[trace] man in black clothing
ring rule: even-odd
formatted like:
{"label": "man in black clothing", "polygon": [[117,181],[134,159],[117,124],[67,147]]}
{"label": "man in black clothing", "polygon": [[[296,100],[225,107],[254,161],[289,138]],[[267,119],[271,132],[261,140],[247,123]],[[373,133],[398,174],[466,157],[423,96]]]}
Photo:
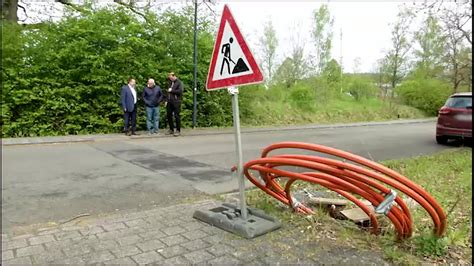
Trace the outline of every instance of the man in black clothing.
{"label": "man in black clothing", "polygon": [[[168,76],[169,82],[167,100],[167,117],[169,126],[169,130],[168,134],[173,134],[175,137],[180,135],[180,114],[181,102],[183,91],[183,86],[182,82],[178,79],[174,73],[170,73]],[[173,122],[173,116],[176,122],[176,128]]]}
{"label": "man in black clothing", "polygon": [[155,81],[153,79],[149,79],[146,86],[143,91],[142,95],[145,105],[146,109],[147,127],[149,134],[159,134],[160,104],[162,102],[164,97],[160,87],[157,85],[155,85]]}

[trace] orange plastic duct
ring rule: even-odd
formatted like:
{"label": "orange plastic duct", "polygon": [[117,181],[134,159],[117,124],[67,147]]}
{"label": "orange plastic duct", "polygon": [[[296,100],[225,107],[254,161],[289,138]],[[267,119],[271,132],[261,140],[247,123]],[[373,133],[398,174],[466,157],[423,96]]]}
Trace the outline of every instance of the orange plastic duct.
{"label": "orange plastic duct", "polygon": [[[437,201],[420,186],[402,175],[378,163],[350,153],[321,145],[297,142],[282,142],[270,145],[263,150],[261,158],[244,163],[243,170],[245,176],[255,185],[281,202],[304,214],[314,213],[311,209],[296,201],[291,195],[291,185],[296,181],[300,180],[320,185],[337,193],[359,206],[369,216],[372,227],[372,232],[376,234],[380,232],[374,211],[361,202],[361,198],[368,200],[380,212],[384,212],[394,225],[399,239],[409,238],[413,232],[413,221],[409,209],[400,197],[394,194],[392,188],[412,198],[422,206],[430,215],[434,224],[434,233],[438,236],[442,236],[446,229],[446,215]],[[280,149],[298,149],[320,153],[343,159],[344,161],[322,157],[317,155],[285,154],[269,156],[271,152]],[[285,170],[288,166],[308,169],[304,172],[296,172]],[[289,179],[283,188],[276,180],[283,177]],[[253,171],[259,172],[259,178],[255,176]]]}

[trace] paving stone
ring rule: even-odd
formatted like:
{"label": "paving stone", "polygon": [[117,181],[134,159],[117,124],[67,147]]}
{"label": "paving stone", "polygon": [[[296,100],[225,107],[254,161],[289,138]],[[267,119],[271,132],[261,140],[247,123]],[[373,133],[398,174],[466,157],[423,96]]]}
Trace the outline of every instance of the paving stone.
{"label": "paving stone", "polygon": [[85,227],[74,225],[66,225],[60,228],[62,229],[60,230],[65,231],[78,231],[84,228]]}
{"label": "paving stone", "polygon": [[100,263],[106,261],[111,260],[117,258],[109,251],[98,251],[100,252],[96,252],[92,253],[82,256],[83,260],[88,264]]}
{"label": "paving stone", "polygon": [[209,226],[208,225],[204,223],[197,221],[193,221],[186,223],[182,225],[183,228],[189,231],[195,230],[198,229],[205,227]]}
{"label": "paving stone", "polygon": [[202,231],[210,235],[218,234],[222,234],[223,232],[227,233],[225,231],[217,227],[213,226],[202,226],[204,227],[200,228]]}
{"label": "paving stone", "polygon": [[143,240],[140,236],[136,235],[129,235],[131,236],[127,236],[121,237],[115,240],[122,246],[129,245],[130,245],[134,244],[138,242],[142,242]]}
{"label": "paving stone", "polygon": [[184,247],[191,251],[194,251],[199,249],[203,249],[208,247],[211,246],[209,243],[204,241],[200,239],[196,239],[198,240],[195,240],[181,244]]}
{"label": "paving stone", "polygon": [[155,251],[151,251],[149,252],[143,253],[138,255],[132,256],[132,258],[136,263],[141,264],[147,264],[155,262],[163,261],[164,259],[162,256]]}
{"label": "paving stone", "polygon": [[49,250],[59,249],[70,246],[72,244],[73,240],[71,239],[64,239],[66,240],[56,241],[42,244],[46,247],[47,250]]}
{"label": "paving stone", "polygon": [[155,250],[166,247],[166,245],[162,242],[159,240],[155,239],[144,242],[136,244],[141,250],[145,252],[148,251]]}
{"label": "paving stone", "polygon": [[222,235],[213,235],[206,237],[205,237],[201,239],[211,244],[216,244],[220,243],[224,241],[224,236]]}
{"label": "paving stone", "polygon": [[190,231],[182,234],[182,235],[191,240],[194,240],[203,238],[207,236],[208,236],[208,234],[200,230],[195,230],[197,229]]}
{"label": "paving stone", "polygon": [[21,257],[28,256],[41,253],[45,251],[45,248],[41,245],[36,245],[34,246],[30,246],[22,248],[17,249],[16,251],[16,255],[17,257]]}
{"label": "paving stone", "polygon": [[167,217],[166,217],[167,219],[162,222],[164,225],[169,227],[176,226],[186,223],[180,219],[176,218],[170,219]]}
{"label": "paving stone", "polygon": [[23,234],[25,235],[21,235],[13,236],[12,235],[11,240],[16,240],[27,239],[35,236],[32,234]]}
{"label": "paving stone", "polygon": [[42,236],[45,235],[52,235],[52,234],[60,232],[60,230],[59,229],[43,228],[44,229],[39,229],[38,235]]}
{"label": "paving stone", "polygon": [[161,249],[158,250],[158,251],[163,257],[167,258],[170,258],[187,253],[188,251],[187,249],[181,246],[177,245],[174,246]]}
{"label": "paving stone", "polygon": [[141,233],[138,234],[145,240],[158,239],[160,239],[165,237],[168,235],[166,235],[162,232],[159,230],[155,230],[157,231],[152,231]]}
{"label": "paving stone", "polygon": [[204,250],[200,250],[185,254],[184,257],[188,260],[193,264],[194,264],[207,261],[213,259],[215,256]]}
{"label": "paving stone", "polygon": [[2,260],[9,260],[14,258],[14,255],[12,250],[5,250],[7,251],[3,251],[2,254]]}
{"label": "paving stone", "polygon": [[33,258],[33,263],[36,264],[48,264],[57,260],[66,258],[66,256],[62,253],[60,249],[53,249],[55,250],[51,250],[37,254],[32,256]]}
{"label": "paving stone", "polygon": [[102,226],[105,230],[111,232],[109,231],[114,231],[120,229],[127,228],[125,224],[120,222],[121,223],[115,223],[105,224]]}
{"label": "paving stone", "polygon": [[42,235],[44,236],[40,236],[32,237],[28,239],[30,244],[33,245],[39,245],[39,244],[51,242],[56,240],[53,235]]}
{"label": "paving stone", "polygon": [[18,240],[13,240],[2,243],[2,251],[5,250],[11,249],[22,248],[28,246],[26,239],[16,239]]}
{"label": "paving stone", "polygon": [[111,216],[105,218],[108,222],[119,223],[137,219],[145,217],[143,214],[139,213],[132,213],[128,214],[119,214],[113,217],[115,217],[116,218],[109,217]]}
{"label": "paving stone", "polygon": [[186,232],[187,231],[183,228],[179,226],[171,226],[173,227],[164,228],[160,231],[162,231],[166,234],[172,236],[170,235],[175,235]]}
{"label": "paving stone", "polygon": [[133,213],[128,213],[123,215],[123,221],[127,221],[134,220],[145,217],[145,215],[141,212],[135,212]]}
{"label": "paving stone", "polygon": [[30,258],[28,257],[23,257],[19,258],[16,258],[11,260],[3,261],[2,260],[2,265],[32,265],[32,262]]}
{"label": "paving stone", "polygon": [[125,258],[121,258],[107,261],[103,262],[104,264],[109,265],[134,265],[137,263],[130,258],[128,257]]}
{"label": "paving stone", "polygon": [[71,246],[70,246],[63,248],[63,251],[67,257],[73,257],[85,254],[92,252],[92,248],[90,246],[86,245],[73,245]]}
{"label": "paving stone", "polygon": [[125,236],[126,235],[136,235],[142,233],[146,233],[149,229],[142,227],[131,227],[133,228],[128,228],[117,230]]}
{"label": "paving stone", "polygon": [[63,232],[56,233],[54,234],[57,239],[59,240],[70,239],[82,237],[82,235],[78,232],[80,231],[61,231]]}
{"label": "paving stone", "polygon": [[142,253],[142,251],[135,246],[131,245],[127,245],[129,246],[122,246],[114,248],[110,250],[117,258],[122,258]]}
{"label": "paving stone", "polygon": [[208,261],[209,264],[214,265],[231,265],[242,264],[244,263],[235,258],[231,256],[222,256]]}
{"label": "paving stone", "polygon": [[76,238],[72,238],[71,241],[72,244],[95,244],[99,242],[99,239],[94,235],[88,235],[79,237]]}
{"label": "paving stone", "polygon": [[189,261],[182,256],[178,256],[176,257],[170,258],[163,261],[163,264],[166,265],[189,265],[190,263]]}
{"label": "paving stone", "polygon": [[93,235],[105,232],[105,231],[102,227],[98,226],[95,226],[86,228],[80,230],[80,233],[85,236],[88,235]]}
{"label": "paving stone", "polygon": [[170,236],[160,239],[160,240],[168,246],[172,246],[174,245],[183,243],[188,241],[187,239],[180,235],[173,235],[175,236]]}
{"label": "paving stone", "polygon": [[251,240],[237,239],[232,239],[228,241],[225,242],[227,243],[231,246],[235,247],[236,248],[242,247],[248,245],[248,244],[250,241]]}
{"label": "paving stone", "polygon": [[127,234],[122,232],[114,231],[110,232],[107,232],[96,234],[97,238],[101,240],[104,240],[115,239],[127,236]]}
{"label": "paving stone", "polygon": [[206,250],[208,251],[212,254],[216,256],[220,256],[232,253],[234,250],[234,248],[228,245],[224,244],[216,244]]}
{"label": "paving stone", "polygon": [[127,226],[131,228],[134,227],[147,227],[151,225],[143,219],[136,219],[134,220],[127,221],[125,222],[126,226]]}
{"label": "paving stone", "polygon": [[184,213],[178,218],[184,222],[189,222],[197,220],[193,217],[193,215],[194,209],[192,212],[188,213]]}
{"label": "paving stone", "polygon": [[[231,253],[234,257],[239,258],[244,261],[249,262],[251,262],[258,259],[261,255],[261,254],[265,254],[265,253],[257,251],[251,250],[253,251],[245,250],[244,250],[240,249],[242,250],[237,250]],[[281,256],[279,253],[273,252],[266,255],[268,257],[277,257]]]}
{"label": "paving stone", "polygon": [[93,244],[88,244],[96,251],[112,249],[119,247],[119,244],[114,240],[104,240],[102,241],[98,241],[97,243]]}
{"label": "paving stone", "polygon": [[75,265],[84,264],[85,262],[83,258],[81,257],[67,257],[69,258],[60,259],[51,263],[53,265],[69,265],[67,264]]}

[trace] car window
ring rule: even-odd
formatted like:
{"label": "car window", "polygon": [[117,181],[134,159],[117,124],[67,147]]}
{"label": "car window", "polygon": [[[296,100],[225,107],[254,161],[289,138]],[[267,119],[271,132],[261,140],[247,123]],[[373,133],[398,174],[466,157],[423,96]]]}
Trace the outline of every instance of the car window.
{"label": "car window", "polygon": [[447,107],[456,108],[465,108],[469,106],[472,106],[472,97],[452,97],[447,100],[446,105]]}

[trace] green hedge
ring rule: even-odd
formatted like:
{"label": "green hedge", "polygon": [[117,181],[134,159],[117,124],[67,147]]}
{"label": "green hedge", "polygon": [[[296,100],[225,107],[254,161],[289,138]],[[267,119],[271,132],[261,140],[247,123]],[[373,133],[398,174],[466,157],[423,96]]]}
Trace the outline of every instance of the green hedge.
{"label": "green hedge", "polygon": [[[123,125],[123,115],[119,104],[120,87],[126,83],[128,77],[136,77],[139,94],[145,85],[147,78],[152,77],[163,88],[167,87],[167,73],[174,71],[184,83],[184,97],[182,109],[183,127],[189,127],[192,122],[193,99],[192,95],[193,77],[193,24],[192,9],[187,8],[177,11],[166,11],[160,15],[147,14],[149,23],[137,19],[125,9],[117,9],[101,9],[80,17],[67,17],[57,23],[46,23],[26,26],[3,23],[2,68],[2,109],[1,124],[3,137],[36,136],[119,132]],[[200,20],[198,39],[199,58],[198,65],[198,126],[229,126],[232,120],[229,96],[224,91],[207,93],[204,88],[214,40],[213,21],[203,16]],[[138,128],[145,129],[144,106],[140,102]],[[165,111],[162,107],[161,127],[165,127]]]}
{"label": "green hedge", "polygon": [[430,78],[423,79],[419,78],[405,81],[396,89],[396,91],[402,99],[405,104],[412,106],[421,110],[425,112],[430,115],[437,115],[438,108],[442,107],[451,93],[451,89],[449,84],[443,81],[435,79],[428,79]]}

